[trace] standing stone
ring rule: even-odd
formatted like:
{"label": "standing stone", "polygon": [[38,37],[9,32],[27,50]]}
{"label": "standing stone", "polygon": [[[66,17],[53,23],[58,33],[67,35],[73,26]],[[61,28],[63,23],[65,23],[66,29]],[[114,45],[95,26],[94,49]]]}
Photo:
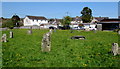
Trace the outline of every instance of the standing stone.
{"label": "standing stone", "polygon": [[32,34],[32,27],[30,27],[29,31],[28,29],[28,34]]}
{"label": "standing stone", "polygon": [[56,28],[54,28],[54,32],[56,32]]}
{"label": "standing stone", "polygon": [[120,34],[120,29],[118,32],[119,36]]}
{"label": "standing stone", "polygon": [[42,52],[49,52],[50,50],[51,45],[50,38],[50,32],[46,33],[43,37],[41,45],[42,44],[41,46]]}
{"label": "standing stone", "polygon": [[97,30],[102,31],[102,24],[97,24]]}
{"label": "standing stone", "polygon": [[88,28],[86,28],[85,31],[90,31],[90,29]]}
{"label": "standing stone", "polygon": [[13,38],[13,33],[14,32],[10,31],[10,38]]}
{"label": "standing stone", "polygon": [[112,46],[112,52],[115,57],[117,54],[120,54],[119,50],[120,51],[119,45],[118,47],[118,43],[113,43]]}
{"label": "standing stone", "polygon": [[50,34],[52,34],[52,29],[50,29]]}
{"label": "standing stone", "polygon": [[28,30],[28,34],[32,34],[32,30]]}
{"label": "standing stone", "polygon": [[3,34],[2,39],[1,37],[1,42],[7,42],[7,39],[6,34]]}
{"label": "standing stone", "polygon": [[96,33],[96,30],[93,30],[94,33]]}

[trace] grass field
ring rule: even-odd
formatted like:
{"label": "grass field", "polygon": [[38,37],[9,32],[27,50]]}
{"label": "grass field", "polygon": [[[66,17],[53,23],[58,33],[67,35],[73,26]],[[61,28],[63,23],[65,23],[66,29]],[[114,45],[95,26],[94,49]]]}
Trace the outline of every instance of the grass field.
{"label": "grass field", "polygon": [[[6,43],[2,43],[2,54],[3,52],[2,61],[3,67],[118,67],[120,64],[120,55],[114,56],[108,52],[112,51],[111,50],[111,44],[115,42],[118,42],[118,36],[116,32],[106,31],[97,31],[97,33],[93,33],[92,31],[88,32],[82,31],[78,31],[74,30],[73,34],[72,32],[71,34],[69,30],[58,30],[55,32],[53,32],[51,39],[51,51],[47,53],[48,52],[41,52],[41,41],[44,33],[48,32],[48,30],[33,30],[33,34],[32,35],[28,35],[27,32],[27,30],[23,29],[15,29],[13,30],[14,34],[14,38],[10,39],[8,36],[8,42]],[[75,36],[73,35],[82,35],[86,37],[86,39],[84,40],[74,40],[70,39],[71,36]],[[5,33],[9,36],[9,30],[7,31],[3,31],[2,34]]]}

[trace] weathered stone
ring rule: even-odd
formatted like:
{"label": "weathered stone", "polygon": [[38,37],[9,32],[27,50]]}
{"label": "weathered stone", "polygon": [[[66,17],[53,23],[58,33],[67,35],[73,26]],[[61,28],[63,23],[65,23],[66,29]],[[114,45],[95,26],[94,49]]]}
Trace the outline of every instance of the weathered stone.
{"label": "weathered stone", "polygon": [[120,29],[118,32],[119,36],[120,34]]}
{"label": "weathered stone", "polygon": [[93,30],[94,33],[96,33],[96,30]]}
{"label": "weathered stone", "polygon": [[56,28],[55,27],[54,32],[56,32]]}
{"label": "weathered stone", "polygon": [[102,24],[97,24],[97,30],[102,31]]}
{"label": "weathered stone", "polygon": [[112,52],[115,57],[117,54],[120,54],[120,49],[118,45],[118,43],[113,43],[112,46]]}
{"label": "weathered stone", "polygon": [[6,34],[3,34],[2,39],[1,37],[1,42],[7,42],[7,38]]}
{"label": "weathered stone", "polygon": [[52,34],[52,29],[50,29],[50,34]]}
{"label": "weathered stone", "polygon": [[10,38],[13,38],[13,33],[14,32],[10,31]]}
{"label": "weathered stone", "polygon": [[28,30],[28,34],[32,34],[32,30]]}
{"label": "weathered stone", "polygon": [[118,47],[118,54],[120,54],[120,47]]}
{"label": "weathered stone", "polygon": [[27,32],[28,34],[32,34],[32,27],[30,27],[30,28]]}
{"label": "weathered stone", "polygon": [[85,31],[90,31],[90,29],[88,28],[86,28]]}
{"label": "weathered stone", "polygon": [[43,36],[42,43],[41,42],[42,45],[41,46],[42,52],[49,52],[50,50],[51,45],[50,38],[50,34],[52,33],[49,32],[47,33]]}

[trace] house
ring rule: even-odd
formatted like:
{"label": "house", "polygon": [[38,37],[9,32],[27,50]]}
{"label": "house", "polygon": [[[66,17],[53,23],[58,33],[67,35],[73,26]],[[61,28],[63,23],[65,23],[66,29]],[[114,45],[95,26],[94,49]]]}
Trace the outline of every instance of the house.
{"label": "house", "polygon": [[109,19],[109,17],[93,17],[93,21],[92,19],[91,23],[95,23],[99,22],[104,19]]}
{"label": "house", "polygon": [[83,23],[82,18],[83,17],[81,17],[75,16],[77,17],[72,17],[72,19],[71,24],[74,25],[81,23]]}
{"label": "house", "polygon": [[46,18],[42,16],[26,16],[23,21],[24,23],[23,22],[24,26],[39,26],[48,24],[48,22],[47,18]]}
{"label": "house", "polygon": [[58,19],[54,18],[56,19],[52,18],[54,19],[49,19],[48,23],[49,21],[49,24],[57,25],[62,23],[60,21],[63,19]]}
{"label": "house", "polygon": [[79,25],[83,25],[85,27],[82,27],[86,29],[89,28],[96,28],[96,24],[94,23],[97,23],[104,19],[108,19],[108,17],[93,17],[92,21],[89,23],[83,23],[82,18],[83,17],[77,17],[79,16],[72,18],[71,24],[70,27],[78,27]]}
{"label": "house", "polygon": [[[71,25],[72,24],[76,24],[74,25],[81,23],[83,23],[82,18],[82,17],[75,16],[77,17],[72,17]],[[108,17],[93,17],[92,21],[89,23],[95,23],[99,22],[104,19],[108,19]]]}
{"label": "house", "polygon": [[101,30],[112,30],[120,28],[120,19],[114,18],[116,19],[104,19],[102,20],[97,24],[101,25]]}

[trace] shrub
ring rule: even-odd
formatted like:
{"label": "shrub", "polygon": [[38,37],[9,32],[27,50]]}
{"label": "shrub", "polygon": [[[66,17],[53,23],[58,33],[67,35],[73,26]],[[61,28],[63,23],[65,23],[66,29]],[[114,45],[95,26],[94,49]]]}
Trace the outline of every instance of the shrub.
{"label": "shrub", "polygon": [[15,24],[11,21],[13,20],[6,20],[8,21],[4,21],[2,24],[2,28],[9,27],[7,28],[13,29],[14,25]]}

